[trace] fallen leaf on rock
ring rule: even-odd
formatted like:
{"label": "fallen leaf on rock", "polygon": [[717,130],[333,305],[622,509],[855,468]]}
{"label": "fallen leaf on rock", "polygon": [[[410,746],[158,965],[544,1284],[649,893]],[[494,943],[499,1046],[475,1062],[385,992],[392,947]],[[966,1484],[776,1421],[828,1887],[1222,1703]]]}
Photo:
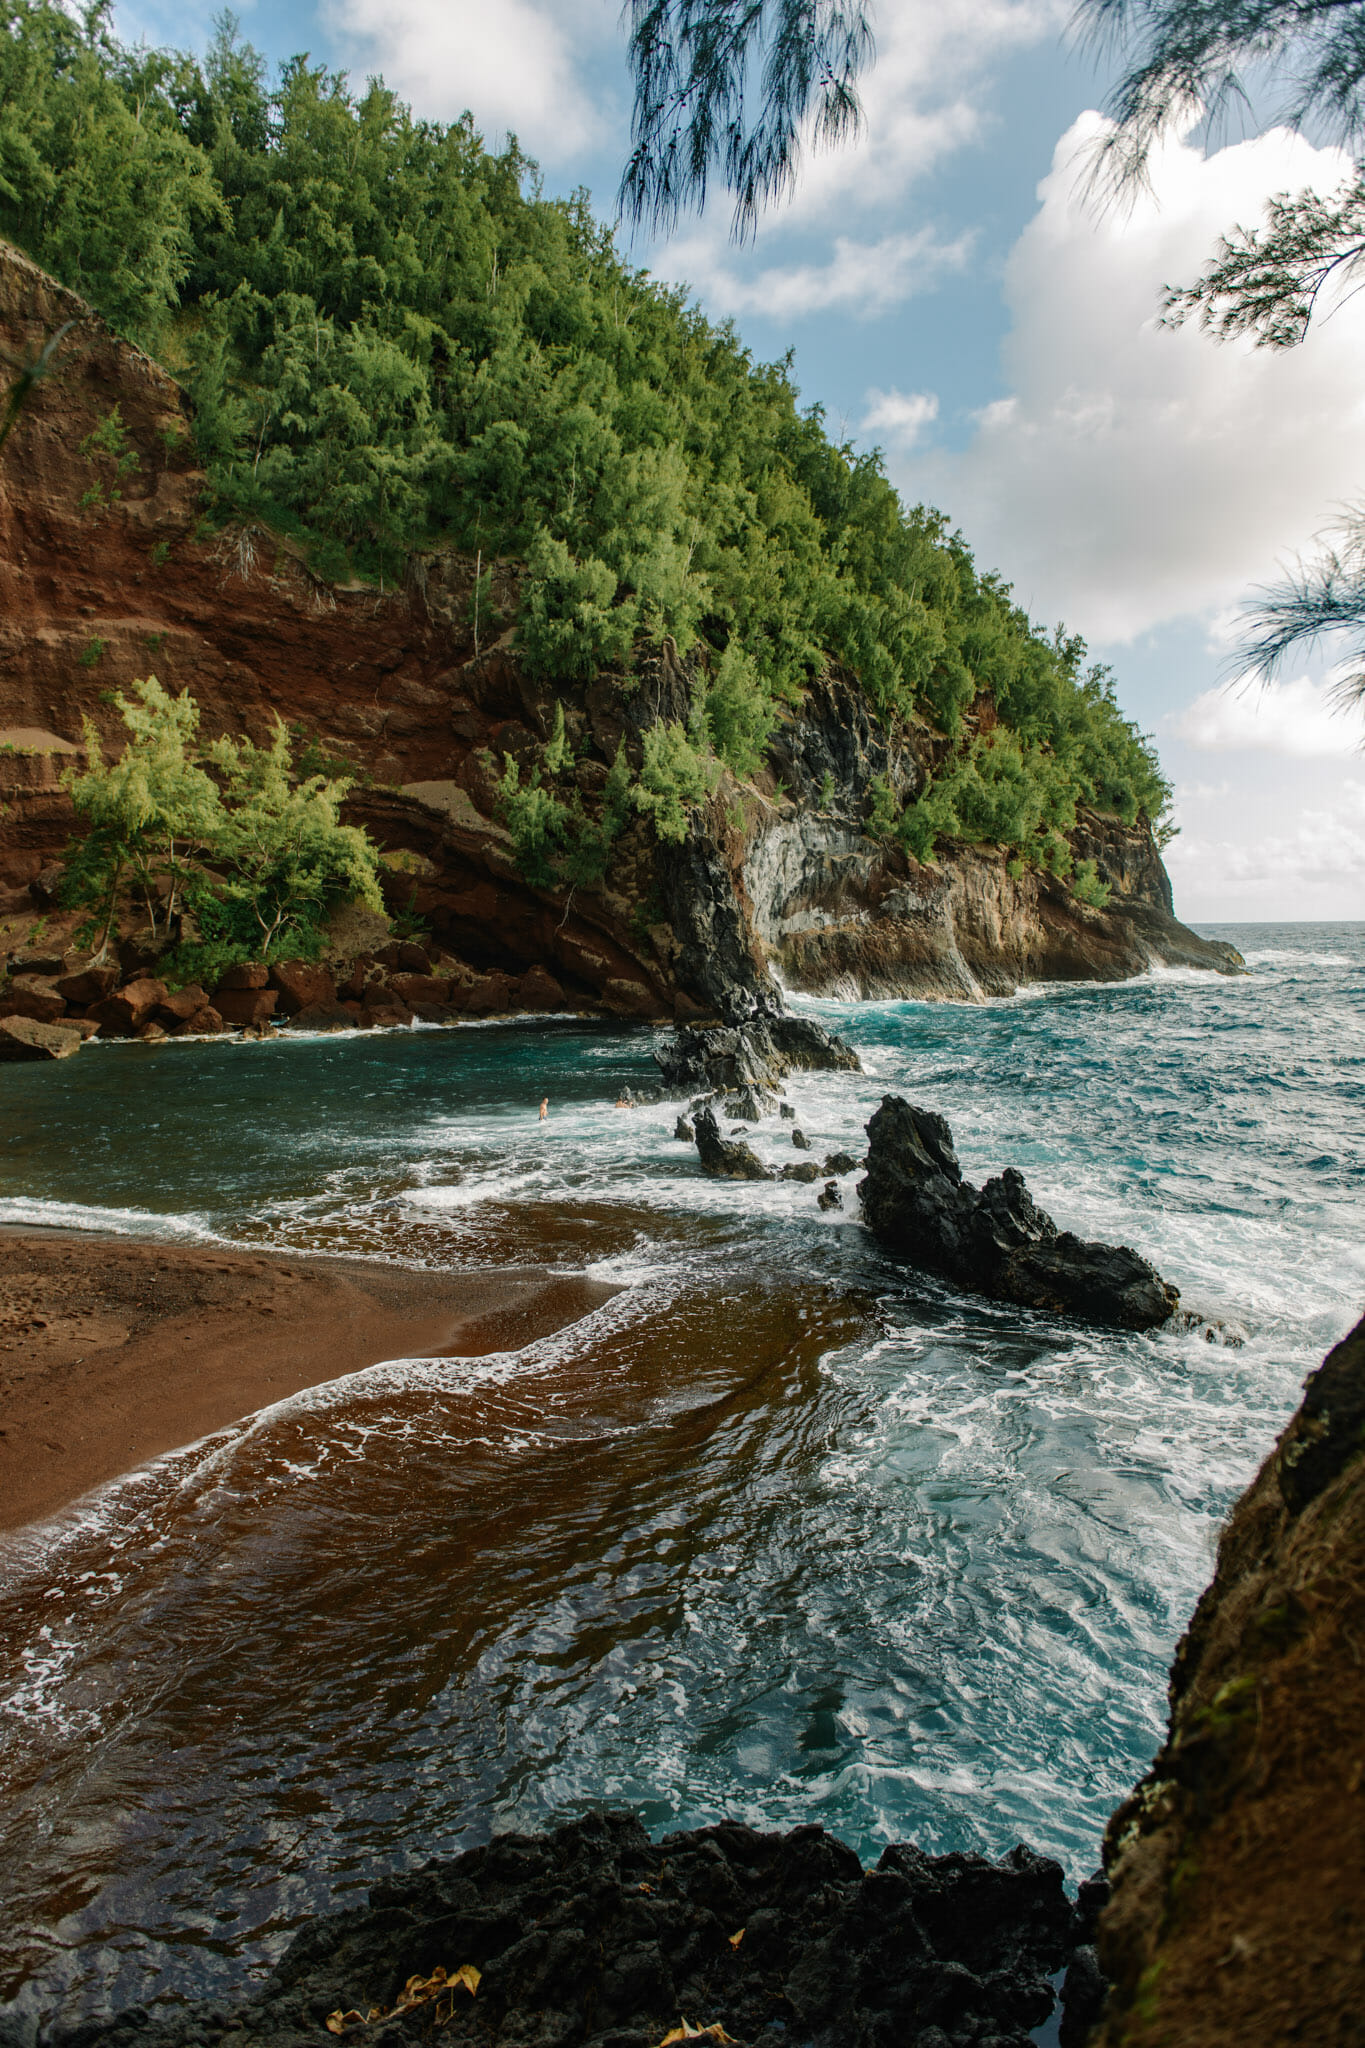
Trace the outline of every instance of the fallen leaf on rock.
{"label": "fallen leaf on rock", "polygon": [[458,1986],[466,1988],[472,1996],[476,1994],[481,1978],[481,1973],[477,1966],[467,1962],[451,1973],[439,1964],[426,1979],[413,1974],[407,1981],[403,1992],[393,2009],[395,2013],[407,2010]]}
{"label": "fallen leaf on rock", "polygon": [[744,1938],[745,1928],[742,1927],[728,1938],[729,1944],[733,1949],[737,1949]]}
{"label": "fallen leaf on rock", "polygon": [[334,2012],[326,2018],[326,2029],[335,2035],[342,2035],[362,2026],[403,2013],[462,1986],[474,1997],[481,1980],[481,1972],[475,1964],[468,1963],[451,1972],[439,1964],[426,1979],[414,1974],[407,1979],[403,1992],[389,2012],[374,2006],[365,2014],[356,2009]]}
{"label": "fallen leaf on rock", "polygon": [[702,2027],[695,2026],[683,2018],[677,2027],[664,2036],[658,2048],[673,2048],[673,2044],[695,2041],[708,2041],[719,2044],[731,2044],[731,2048],[738,2048],[733,2039],[718,2021]]}

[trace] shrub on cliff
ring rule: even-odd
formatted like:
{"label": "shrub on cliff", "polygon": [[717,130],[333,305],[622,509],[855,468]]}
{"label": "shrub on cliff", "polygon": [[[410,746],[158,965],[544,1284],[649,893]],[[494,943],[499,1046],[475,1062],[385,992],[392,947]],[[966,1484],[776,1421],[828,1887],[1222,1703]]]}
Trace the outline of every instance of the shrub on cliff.
{"label": "shrub on cliff", "polygon": [[87,768],[67,778],[76,814],[87,822],[87,834],[68,851],[65,900],[91,909],[90,935],[102,952],[114,926],[121,893],[128,888],[141,897],[152,930],[157,931],[159,915],[168,929],[200,859],[222,831],[223,814],[219,791],[197,757],[198,707],[186,693],[174,698],[152,677],[133,685],[134,697],[115,697],[128,737],[120,757],[106,762],[98,732],[88,719],[83,723]]}
{"label": "shrub on cliff", "polygon": [[193,912],[207,944],[263,958],[287,935],[294,946],[308,937],[334,902],[357,899],[381,910],[376,849],[362,830],[342,824],[338,812],[351,784],[319,774],[298,777],[293,768],[293,737],[279,720],[269,745],[225,737],[201,747],[198,707],[186,691],[172,697],[153,676],[114,697],[128,736],[119,759],[106,762],[98,732],[86,721],[87,767],[66,778],[75,810],[90,829],[67,850],[64,892],[67,902],[91,908],[89,935],[102,951],[114,928],[122,894],[130,889],[141,898],[152,930],[170,933],[181,905]]}

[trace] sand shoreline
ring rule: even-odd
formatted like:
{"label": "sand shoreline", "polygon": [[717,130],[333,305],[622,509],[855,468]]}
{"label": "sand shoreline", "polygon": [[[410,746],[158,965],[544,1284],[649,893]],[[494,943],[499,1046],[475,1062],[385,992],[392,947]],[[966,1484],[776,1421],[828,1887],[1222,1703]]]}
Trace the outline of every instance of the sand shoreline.
{"label": "sand shoreline", "polygon": [[288,1396],[390,1357],[471,1356],[518,1347],[574,1321],[619,1290],[610,1284],[535,1267],[473,1273],[416,1271],[349,1257],[244,1252],[213,1243],[188,1245],[91,1233],[0,1228],[0,1530],[12,1530],[49,1517],[102,1484]]}

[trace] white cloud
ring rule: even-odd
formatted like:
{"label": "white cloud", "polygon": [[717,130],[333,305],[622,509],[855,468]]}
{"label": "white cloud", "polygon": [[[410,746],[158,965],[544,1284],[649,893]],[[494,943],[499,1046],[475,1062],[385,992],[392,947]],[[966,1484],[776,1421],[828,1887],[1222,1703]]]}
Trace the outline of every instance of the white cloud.
{"label": "white cloud", "polygon": [[1058,34],[1071,15],[1071,0],[899,0],[875,13],[876,62],[859,83],[866,116],[865,132],[854,146],[810,153],[786,219],[799,224],[821,222],[848,210],[903,203],[906,187],[954,152],[980,139],[990,121],[983,104],[983,87],[990,63],[1010,52]]}
{"label": "white cloud", "polygon": [[601,116],[588,85],[583,60],[597,44],[618,33],[615,13],[600,0],[322,0],[322,14],[356,70],[378,73],[424,117],[450,121],[468,109],[491,142],[512,131],[527,148],[561,161],[601,141]]}
{"label": "white cloud", "polygon": [[939,415],[939,401],[936,394],[924,392],[903,393],[895,389],[884,391],[872,387],[867,394],[869,406],[861,422],[860,431],[865,435],[883,437],[904,448],[912,446]]}
{"label": "white cloud", "polygon": [[930,228],[908,233],[892,233],[868,244],[837,236],[829,260],[768,267],[751,274],[722,254],[714,235],[698,233],[678,241],[669,251],[669,274],[684,281],[704,299],[709,314],[719,317],[756,313],[777,319],[792,319],[838,307],[861,317],[873,317],[919,293],[933,289],[945,273],[960,272],[968,260],[972,239],[968,234],[947,243],[939,242]]}
{"label": "white cloud", "polygon": [[1307,185],[1334,191],[1351,168],[1346,156],[1281,131],[1207,155],[1179,136],[1171,136],[1152,162],[1153,189],[1126,213],[1097,213],[1080,190],[1081,160],[1104,124],[1089,113],[1063,137],[1040,191],[1040,209],[1010,255],[1005,284],[1013,325],[1003,353],[1010,395],[977,415],[975,439],[963,454],[901,462],[897,479],[912,500],[931,495],[951,508],[985,561],[1007,567],[1021,600],[1043,618],[1063,617],[1094,641],[1124,641],[1161,622],[1228,607],[1252,584],[1273,580],[1284,557],[1308,546],[1334,506],[1365,485],[1365,398],[1359,372],[1365,329],[1365,298],[1357,298],[1315,329],[1303,346],[1280,356],[1239,343],[1218,345],[1193,327],[1171,332],[1158,325],[1161,288],[1196,276],[1222,233],[1235,222],[1256,220],[1266,195]]}
{"label": "white cloud", "polygon": [[[1191,893],[1230,908],[1255,906],[1269,897],[1275,906],[1270,915],[1292,918],[1307,913],[1359,917],[1365,875],[1365,792],[1348,785],[1341,805],[1303,811],[1286,831],[1255,833],[1245,839],[1177,838],[1164,856],[1180,899]],[[1328,906],[1310,900],[1325,894],[1333,899]]]}
{"label": "white cloud", "polygon": [[1172,721],[1174,735],[1198,748],[1215,751],[1258,750],[1305,759],[1321,758],[1340,759],[1365,739],[1365,725],[1358,710],[1344,710],[1333,700],[1331,680],[1317,681],[1304,674],[1295,679],[1263,685],[1247,681],[1206,691]]}
{"label": "white cloud", "polygon": [[[722,194],[713,196],[704,218],[683,237],[647,251],[650,265],[659,275],[690,285],[714,315],[758,313],[786,319],[836,306],[876,315],[934,283],[941,268],[963,266],[971,239],[940,246],[927,230],[856,240],[847,233],[850,222],[876,214],[903,213],[908,188],[954,153],[981,140],[993,122],[987,108],[992,64],[1010,52],[1057,34],[1069,16],[1071,0],[899,0],[876,15],[877,59],[860,83],[866,116],[865,132],[853,144],[807,152],[791,201],[764,214],[758,236],[763,268],[752,250],[736,252],[729,242],[730,217]],[[829,260],[805,260],[813,236],[824,246],[831,229],[841,230]],[[774,264],[772,250],[797,243],[798,261]]]}

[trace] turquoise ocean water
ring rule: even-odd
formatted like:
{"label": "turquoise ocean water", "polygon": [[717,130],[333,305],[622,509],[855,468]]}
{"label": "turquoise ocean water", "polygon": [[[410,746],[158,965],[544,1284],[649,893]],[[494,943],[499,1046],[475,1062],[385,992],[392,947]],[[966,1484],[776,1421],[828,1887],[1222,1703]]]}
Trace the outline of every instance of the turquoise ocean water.
{"label": "turquoise ocean water", "polygon": [[[946,1112],[972,1178],[1016,1163],[1061,1225],[1134,1244],[1179,1285],[1195,1326],[1138,1337],[1093,1332],[960,1296],[891,1265],[865,1237],[848,1181],[845,1212],[822,1216],[809,1186],[710,1184],[671,1133],[678,1104],[615,1111],[619,1090],[650,1085],[653,1032],[550,1022],[237,1045],[97,1046],[53,1069],[0,1069],[0,1220],[484,1268],[539,1262],[620,1282],[607,1305],[556,1337],[486,1360],[396,1361],[312,1391],[161,1461],[0,1550],[0,2007],[29,2018],[214,1989],[263,1969],[307,1912],[355,1900],[377,1873],[604,1802],[635,1808],[656,1832],[729,1814],[773,1825],[818,1819],[872,1858],[890,1838],[1000,1852],[1022,1837],[1086,1875],[1106,1817],[1159,1744],[1169,1655],[1210,1570],[1219,1521],[1293,1408],[1302,1378],[1365,1307],[1365,926],[1221,928],[1252,965],[1245,980],[1170,972],[1111,987],[1047,987],[983,1006],[810,1004],[859,1048],[865,1074],[798,1077],[789,1089],[814,1151],[862,1150],[862,1124],[887,1090]],[[754,1139],[775,1164],[798,1156],[776,1121]]]}

